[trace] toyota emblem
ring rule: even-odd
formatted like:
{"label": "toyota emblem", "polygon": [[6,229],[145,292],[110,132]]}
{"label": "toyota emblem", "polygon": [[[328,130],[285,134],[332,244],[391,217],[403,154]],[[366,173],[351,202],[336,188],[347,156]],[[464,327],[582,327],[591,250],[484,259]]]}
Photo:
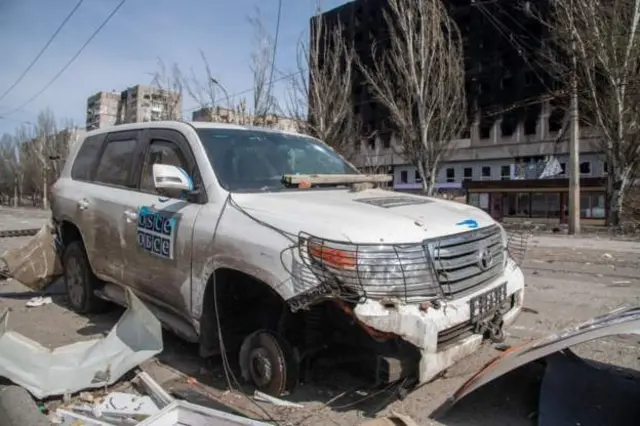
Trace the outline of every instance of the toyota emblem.
{"label": "toyota emblem", "polygon": [[487,248],[482,248],[478,253],[479,260],[478,261],[478,265],[482,271],[489,269],[492,266],[493,258],[491,251]]}

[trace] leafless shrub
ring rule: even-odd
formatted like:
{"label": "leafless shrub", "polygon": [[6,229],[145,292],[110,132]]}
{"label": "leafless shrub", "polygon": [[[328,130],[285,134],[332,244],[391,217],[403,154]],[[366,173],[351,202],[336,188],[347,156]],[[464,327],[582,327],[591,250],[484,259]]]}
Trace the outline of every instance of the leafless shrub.
{"label": "leafless shrub", "polygon": [[444,6],[442,0],[389,0],[385,18],[388,33],[383,46],[374,46],[372,54],[373,58],[370,64],[360,64],[363,73],[376,99],[389,112],[389,122],[398,139],[400,152],[407,160],[416,165],[422,178],[423,191],[430,196],[435,188],[435,180],[440,162],[446,157],[466,122],[466,108],[462,40],[460,32]]}
{"label": "leafless shrub", "polygon": [[291,76],[287,96],[287,114],[297,122],[299,131],[322,140],[345,157],[351,160],[357,151],[357,146],[364,138],[361,122],[354,113],[352,101],[352,80],[357,67],[355,63],[355,52],[352,46],[346,42],[344,27],[338,22],[329,26],[321,15],[312,18],[309,41],[301,39],[297,51],[297,71]]}
{"label": "leafless shrub", "polygon": [[275,46],[275,41],[269,30],[266,28],[260,8],[256,7],[252,15],[247,18],[253,29],[253,38],[254,47],[251,56],[251,69],[253,77],[253,107],[250,113],[252,118],[250,120],[252,125],[265,125],[269,115],[273,115],[277,110],[277,102],[272,92],[271,77],[271,73],[273,65],[273,54]]}
{"label": "leafless shrub", "polygon": [[161,59],[158,59],[158,70],[154,74],[152,85],[163,92],[164,96],[162,100],[163,106],[159,119],[162,120],[180,120],[182,117],[182,100],[184,88],[184,78],[178,64],[173,64],[169,69]]}

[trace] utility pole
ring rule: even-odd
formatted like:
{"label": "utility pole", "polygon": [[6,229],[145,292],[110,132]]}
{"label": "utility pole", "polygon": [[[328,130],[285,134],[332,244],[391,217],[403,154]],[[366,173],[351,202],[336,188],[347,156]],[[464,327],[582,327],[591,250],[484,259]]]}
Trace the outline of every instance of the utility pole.
{"label": "utility pole", "polygon": [[576,40],[574,19],[573,0],[572,0],[571,9],[571,39],[572,58],[571,81],[570,109],[569,113],[570,123],[569,150],[570,157],[569,166],[569,216],[568,220],[569,230],[569,234],[580,234],[580,175],[579,160],[580,150],[579,141],[580,137],[579,132],[578,84],[577,77],[577,67]]}

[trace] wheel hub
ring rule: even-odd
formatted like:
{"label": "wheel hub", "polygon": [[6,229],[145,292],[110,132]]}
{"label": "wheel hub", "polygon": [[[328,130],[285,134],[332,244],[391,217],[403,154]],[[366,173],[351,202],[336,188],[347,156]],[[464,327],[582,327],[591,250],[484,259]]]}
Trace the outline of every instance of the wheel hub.
{"label": "wheel hub", "polygon": [[255,384],[259,386],[265,386],[272,380],[273,368],[265,350],[261,348],[259,348],[252,351],[249,358],[250,373]]}

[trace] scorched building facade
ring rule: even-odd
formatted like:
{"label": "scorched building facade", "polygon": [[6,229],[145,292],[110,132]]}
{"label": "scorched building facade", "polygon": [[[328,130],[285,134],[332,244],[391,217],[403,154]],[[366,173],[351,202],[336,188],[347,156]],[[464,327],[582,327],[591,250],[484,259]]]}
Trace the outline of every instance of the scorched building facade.
{"label": "scorched building facade", "polygon": [[[568,148],[565,134],[567,119],[564,112],[563,99],[551,97],[562,87],[545,72],[547,34],[538,19],[532,16],[522,2],[510,0],[481,1],[463,0],[444,0],[463,35],[469,126],[456,142],[456,149],[439,170],[437,184],[440,189],[461,190],[464,181],[513,180],[538,178],[533,171],[541,172],[552,157],[556,166],[554,178],[567,178]],[[377,137],[358,143],[362,161],[377,164],[393,173],[395,190],[416,191],[422,186],[415,166],[407,163],[392,147],[395,142],[384,108],[375,102],[361,73],[355,71],[353,86],[353,108],[364,124],[367,134],[375,130]],[[328,26],[340,20],[345,28],[346,42],[353,43],[361,63],[372,66],[372,46],[375,42],[378,55],[389,46],[384,15],[387,0],[355,0],[321,15]],[[581,177],[600,178],[605,173],[606,165],[594,139],[587,134],[581,142]],[[552,200],[550,206],[533,209],[543,215],[559,218],[562,205]],[[536,4],[543,5],[548,0],[538,0]],[[603,209],[597,208],[598,216]]]}

